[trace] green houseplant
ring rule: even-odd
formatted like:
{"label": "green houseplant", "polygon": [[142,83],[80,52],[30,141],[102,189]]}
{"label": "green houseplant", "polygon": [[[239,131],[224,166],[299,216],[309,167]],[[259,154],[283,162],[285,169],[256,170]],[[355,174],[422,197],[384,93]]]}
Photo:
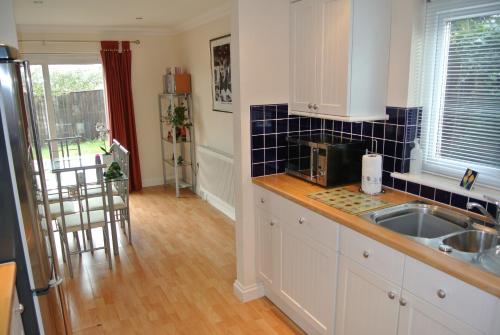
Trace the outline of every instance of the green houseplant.
{"label": "green houseplant", "polygon": [[189,120],[186,115],[187,109],[185,106],[181,105],[175,107],[173,113],[170,108],[167,120],[167,122],[171,124],[176,130],[176,138],[180,140],[186,140],[187,136],[187,128],[191,127],[192,123]]}

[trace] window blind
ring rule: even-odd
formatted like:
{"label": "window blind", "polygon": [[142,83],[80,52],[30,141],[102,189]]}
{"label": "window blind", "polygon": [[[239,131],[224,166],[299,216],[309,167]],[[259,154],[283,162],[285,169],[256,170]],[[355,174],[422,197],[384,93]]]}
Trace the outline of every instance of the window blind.
{"label": "window blind", "polygon": [[421,139],[424,156],[423,169],[428,172],[459,178],[468,166],[479,172],[478,183],[488,186],[500,187],[500,2],[476,0],[434,0],[427,4],[426,15],[424,58],[423,109]]}

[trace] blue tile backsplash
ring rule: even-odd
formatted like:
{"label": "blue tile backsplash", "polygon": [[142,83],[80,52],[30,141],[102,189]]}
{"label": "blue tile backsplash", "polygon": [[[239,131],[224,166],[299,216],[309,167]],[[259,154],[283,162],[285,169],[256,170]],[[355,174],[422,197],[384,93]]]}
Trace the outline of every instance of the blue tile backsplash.
{"label": "blue tile backsplash", "polygon": [[285,172],[287,157],[287,148],[286,137],[292,135],[319,133],[323,133],[355,139],[370,140],[372,151],[383,155],[383,182],[384,186],[396,189],[466,210],[466,201],[476,201],[487,205],[487,210],[494,216],[496,212],[496,206],[477,199],[469,198],[442,190],[393,178],[389,175],[393,172],[407,173],[409,169],[409,159],[413,141],[420,133],[419,125],[421,118],[422,108],[409,108],[387,107],[388,120],[364,122],[349,122],[326,120],[318,118],[288,115],[288,104],[274,104],[270,105],[254,105],[250,107],[251,129],[251,151],[252,177],[277,174]]}

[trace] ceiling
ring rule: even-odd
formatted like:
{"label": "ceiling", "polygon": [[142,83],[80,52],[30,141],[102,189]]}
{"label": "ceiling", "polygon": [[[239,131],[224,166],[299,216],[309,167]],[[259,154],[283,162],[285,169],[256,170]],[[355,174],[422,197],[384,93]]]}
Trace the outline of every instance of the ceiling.
{"label": "ceiling", "polygon": [[176,31],[181,26],[197,21],[219,16],[221,11],[228,13],[231,0],[14,0],[14,8],[16,23],[20,26],[40,26],[61,27],[74,26],[115,30],[124,29]]}

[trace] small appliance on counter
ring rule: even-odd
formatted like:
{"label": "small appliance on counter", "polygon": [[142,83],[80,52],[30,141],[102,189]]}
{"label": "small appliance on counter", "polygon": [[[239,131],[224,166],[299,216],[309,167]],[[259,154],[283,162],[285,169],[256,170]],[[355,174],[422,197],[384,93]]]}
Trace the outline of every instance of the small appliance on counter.
{"label": "small appliance on counter", "polygon": [[310,135],[300,135],[287,137],[288,147],[288,157],[286,173],[318,185],[325,187],[330,187],[359,182],[361,181],[361,175],[362,157],[368,146],[368,142],[359,140],[323,134],[312,134]]}

